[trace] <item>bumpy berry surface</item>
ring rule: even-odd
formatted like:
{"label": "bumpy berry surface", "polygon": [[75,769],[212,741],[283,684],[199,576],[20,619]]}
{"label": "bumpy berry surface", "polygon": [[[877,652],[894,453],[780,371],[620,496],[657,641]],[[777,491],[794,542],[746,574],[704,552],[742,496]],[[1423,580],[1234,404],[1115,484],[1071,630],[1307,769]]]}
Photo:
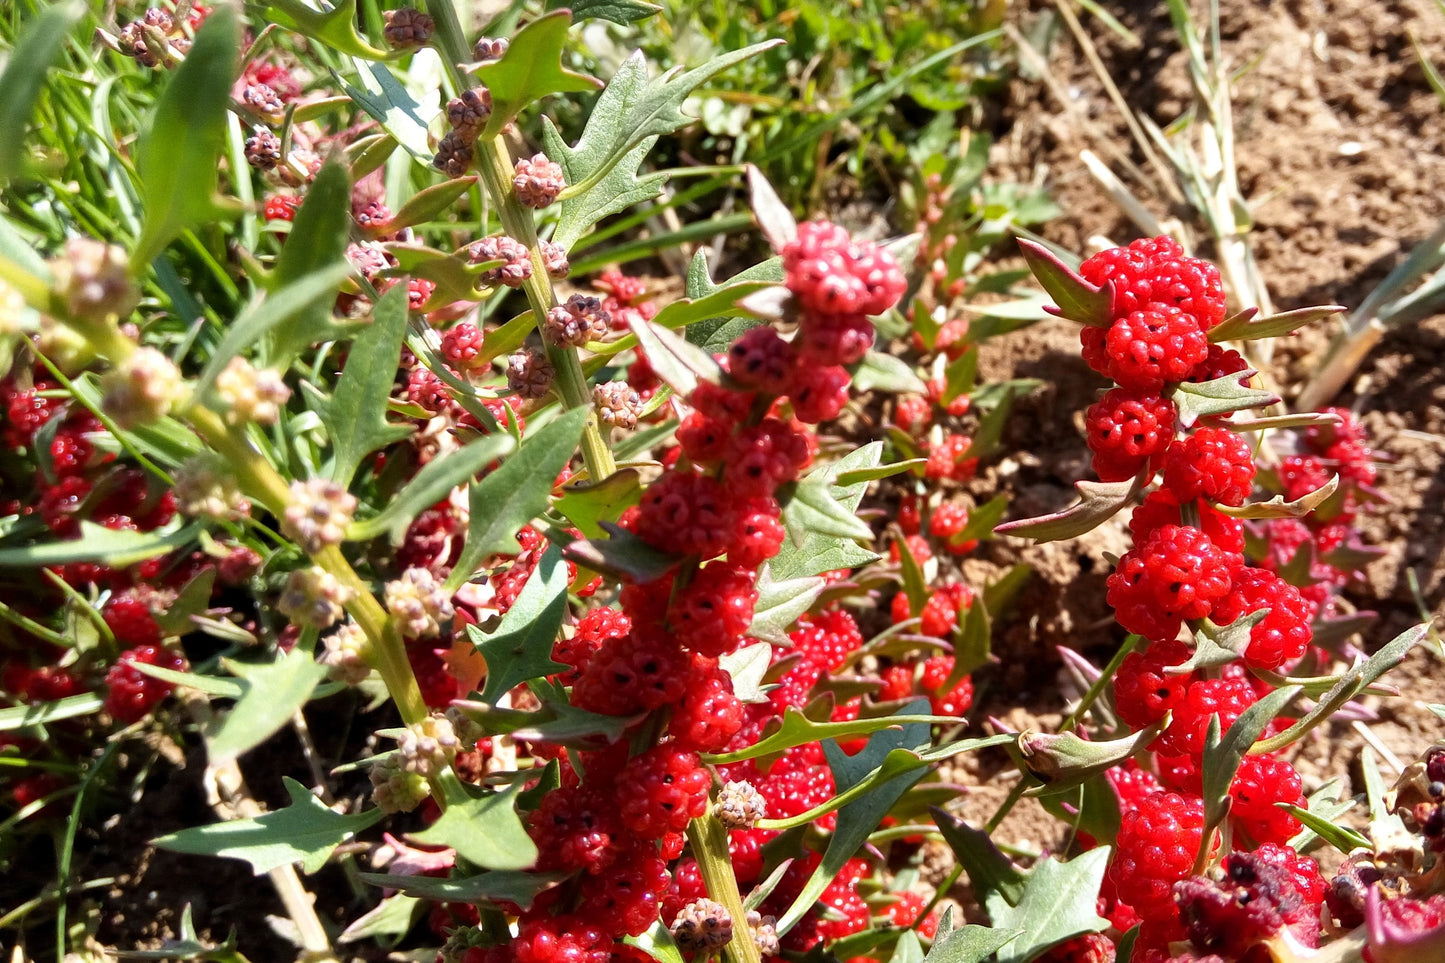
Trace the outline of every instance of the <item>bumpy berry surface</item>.
{"label": "bumpy berry surface", "polygon": [[738,570],[722,562],[712,562],[702,567],[690,584],[676,594],[668,611],[667,619],[680,644],[706,656],[717,657],[730,653],[737,648],[752,620],[758,595],[751,572]]}
{"label": "bumpy berry surface", "polygon": [[702,815],[707,806],[710,776],[702,766],[698,754],[664,743],[628,761],[618,779],[617,786],[620,817],[625,826],[642,838],[655,839],[670,831],[677,832],[685,830],[690,820]]}
{"label": "bumpy berry surface", "polygon": [[1123,387],[1146,392],[1158,392],[1166,383],[1183,381],[1208,356],[1208,339],[1197,318],[1178,308],[1163,304],[1150,304],[1116,320],[1104,335],[1105,366],[1099,371]]}
{"label": "bumpy berry surface", "polygon": [[1165,713],[1179,705],[1184,699],[1190,684],[1196,677],[1190,673],[1169,673],[1167,667],[1180,665],[1188,659],[1191,651],[1183,642],[1171,639],[1153,643],[1144,651],[1130,653],[1121,663],[1114,679],[1115,702],[1120,718],[1136,729],[1146,727],[1162,719]]}
{"label": "bumpy berry surface", "polygon": [[1122,557],[1116,570],[1108,579],[1108,603],[1115,609],[1117,622],[1127,630],[1152,639],[1169,639],[1177,635],[1182,621],[1203,618],[1209,615],[1214,605],[1230,591],[1235,560],[1211,541],[1202,531],[1186,526],[1164,525],[1151,532],[1148,539]]}
{"label": "bumpy berry surface", "polygon": [[1132,478],[1147,464],[1155,470],[1162,464],[1173,440],[1176,409],[1172,402],[1153,393],[1114,388],[1087,409],[1085,416],[1087,445],[1094,454],[1093,466],[1101,481],[1120,481]]}
{"label": "bumpy berry surface", "polygon": [[187,666],[186,660],[180,655],[154,645],[143,645],[123,652],[106,676],[107,694],[105,702],[106,711],[123,723],[130,724],[142,719],[174,690],[174,685],[143,673],[134,666],[136,662],[182,672]]}
{"label": "bumpy berry surface", "polygon": [[1272,670],[1301,657],[1312,641],[1311,608],[1298,589],[1266,569],[1245,567],[1235,571],[1232,592],[1215,606],[1213,617],[1218,624],[1227,625],[1253,612],[1268,608],[1268,615],[1251,629],[1249,643],[1244,652],[1244,660],[1252,668]]}
{"label": "bumpy berry surface", "polygon": [[1301,824],[1298,819],[1276,805],[1281,802],[1303,807],[1305,803],[1300,775],[1288,761],[1266,755],[1251,755],[1244,758],[1229,790],[1234,802],[1229,816],[1255,842],[1283,844],[1298,832]]}
{"label": "bumpy berry surface", "polygon": [[1204,427],[1198,429],[1170,449],[1165,461],[1163,483],[1180,503],[1201,497],[1225,505],[1242,506],[1252,490],[1255,470],[1251,448],[1245,438],[1227,429]]}
{"label": "bumpy berry surface", "polygon": [[[1181,525],[1182,519],[1179,502],[1168,489],[1159,489],[1151,493],[1133,510],[1128,527],[1136,545],[1145,541],[1154,530],[1164,525]],[[1244,550],[1244,530],[1242,521],[1225,515],[1207,504],[1200,504],[1199,509],[1201,529],[1218,548],[1231,555],[1239,555]]]}
{"label": "bumpy berry surface", "polygon": [[1123,813],[1109,874],[1121,899],[1131,905],[1145,918],[1154,917],[1165,921],[1175,919],[1173,884],[1190,875],[1200,846],[1204,817],[1203,802],[1173,793],[1161,792],[1145,798],[1138,809]]}
{"label": "bumpy berry surface", "polygon": [[1174,714],[1169,726],[1157,741],[1156,750],[1168,754],[1198,757],[1203,751],[1205,738],[1211,716],[1218,714],[1222,733],[1226,731],[1259,697],[1250,682],[1240,678],[1192,680],[1183,698],[1172,707]]}

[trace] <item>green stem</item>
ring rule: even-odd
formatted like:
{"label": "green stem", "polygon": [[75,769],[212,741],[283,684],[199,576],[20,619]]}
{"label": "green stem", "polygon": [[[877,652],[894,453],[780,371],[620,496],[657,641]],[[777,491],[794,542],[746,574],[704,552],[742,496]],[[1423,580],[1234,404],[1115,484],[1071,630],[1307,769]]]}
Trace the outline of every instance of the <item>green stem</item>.
{"label": "green stem", "polygon": [[[420,723],[429,714],[406,656],[404,643],[394,623],[372,593],[370,586],[358,575],[337,546],[328,546],[313,557],[313,561],[352,591],[353,597],[345,606],[369,641],[369,662],[378,670],[405,723],[409,725]],[[291,496],[286,482],[240,432],[233,431],[216,413],[196,404],[187,413],[188,419],[199,435],[229,463],[244,491],[279,518]]]}
{"label": "green stem", "polygon": [[761,956],[746,921],[746,913],[730,860],[727,831],[711,812],[690,822],[687,833],[693,854],[696,859],[709,897],[723,905],[733,920],[733,940],[724,947],[734,963],[761,963]]}
{"label": "green stem", "polygon": [[1143,638],[1136,634],[1130,634],[1114,655],[1109,663],[1090,687],[1074,710],[1058,729],[1059,733],[1067,732],[1074,728],[1102,693],[1105,687],[1110,684],[1123,660],[1136,649]]}
{"label": "green stem", "polygon": [[[483,183],[497,208],[504,228],[510,237],[526,245],[531,256],[532,274],[522,286],[534,313],[539,333],[545,330],[547,313],[557,302],[540,248],[531,212],[518,201],[511,186],[514,170],[504,140],[500,137],[477,141],[477,162]],[[601,433],[586,378],[576,348],[553,346],[543,337],[548,357],[556,372],[557,387],[567,409],[584,408],[591,411],[582,439],[582,452],[590,477],[599,482],[615,472],[615,461]]]}

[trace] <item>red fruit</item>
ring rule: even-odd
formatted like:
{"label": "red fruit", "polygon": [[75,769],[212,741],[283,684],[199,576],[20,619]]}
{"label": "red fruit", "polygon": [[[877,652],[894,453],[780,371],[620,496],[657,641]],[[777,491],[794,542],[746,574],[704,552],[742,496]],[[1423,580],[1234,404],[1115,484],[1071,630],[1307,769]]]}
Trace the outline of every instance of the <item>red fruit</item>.
{"label": "red fruit", "polygon": [[1116,957],[1114,943],[1107,937],[1097,932],[1074,937],[1050,949],[1042,955],[1035,958],[1035,963],[1113,963]]}
{"label": "red fruit", "polygon": [[[1196,366],[1186,380],[1193,383],[1201,383],[1218,379],[1250,370],[1250,366],[1237,351],[1224,348],[1217,344],[1211,344],[1205,360]],[[1237,380],[1243,385],[1248,379],[1242,377]]]}
{"label": "red fruit", "polygon": [[644,541],[662,550],[708,558],[721,554],[733,534],[735,516],[720,484],[712,478],[694,473],[672,470],[666,472],[648,487],[641,500],[634,530]]}
{"label": "red fruit", "polygon": [[118,644],[128,648],[159,645],[163,636],[147,601],[134,591],[112,595],[102,609],[102,617],[110,629]]}
{"label": "red fruit", "polygon": [[771,395],[785,394],[795,362],[791,348],[770,325],[762,325],[750,329],[732,343],[728,352],[728,372],[747,388]]}
{"label": "red fruit", "polygon": [[1121,662],[1114,679],[1115,705],[1120,718],[1135,730],[1157,723],[1169,711],[1181,704],[1195,675],[1191,673],[1176,674],[1166,671],[1168,667],[1180,665],[1189,658],[1190,648],[1176,638],[1151,643],[1145,651],[1132,652]]}
{"label": "red fruit", "polygon": [[848,386],[851,379],[846,369],[839,366],[802,366],[794,370],[787,392],[796,418],[806,424],[816,424],[836,418],[848,401]]}
{"label": "red fruit", "polygon": [[901,271],[889,253],[866,243],[854,244],[844,229],[828,222],[813,221],[799,224],[797,237],[781,250],[787,285],[805,311],[814,314],[878,314],[892,307],[907,285]]}
{"label": "red fruit", "polygon": [[1227,625],[1253,612],[1268,608],[1268,615],[1251,629],[1249,643],[1243,654],[1245,663],[1255,669],[1273,670],[1300,657],[1312,641],[1312,607],[1296,588],[1265,568],[1242,567],[1234,574],[1231,593],[1216,604],[1211,618],[1220,625]]}
{"label": "red fruit", "polygon": [[474,323],[464,321],[447,330],[441,337],[441,354],[450,366],[461,371],[485,368],[490,361],[481,360],[485,335]]}
{"label": "red fruit", "polygon": [[804,437],[779,419],[768,418],[756,425],[741,429],[728,441],[725,454],[724,482],[730,494],[744,499],[770,497],[779,486],[795,480],[799,472],[810,461],[810,453]]}
{"label": "red fruit", "polygon": [[1173,706],[1174,715],[1169,726],[1156,742],[1156,751],[1167,754],[1182,755],[1198,758],[1203,751],[1206,733],[1212,716],[1218,714],[1221,733],[1225,731],[1259,698],[1251,683],[1241,678],[1201,679],[1191,682],[1183,699]]}
{"label": "red fruit", "polygon": [[1252,490],[1255,470],[1251,448],[1242,436],[1223,428],[1202,427],[1171,447],[1165,461],[1163,484],[1180,504],[1199,497],[1228,506],[1242,506]]}
{"label": "red fruit", "polygon": [[758,595],[753,574],[735,569],[724,562],[715,561],[701,567],[691,582],[675,595],[667,613],[667,622],[674,632],[678,643],[705,656],[720,657],[736,650],[751,623]]}
{"label": "red fruit", "polygon": [[884,669],[881,675],[882,685],[876,695],[877,701],[884,702],[901,700],[909,697],[914,692],[914,667],[910,664],[897,664]]}
{"label": "red fruit", "polygon": [[[904,540],[910,553],[916,562],[921,565],[933,557],[932,549],[926,539],[918,535],[908,535]],[[890,561],[896,563],[901,561],[902,550],[896,540],[890,544],[889,555]]]}
{"label": "red fruit", "polygon": [[895,401],[894,422],[899,429],[911,435],[927,427],[932,420],[932,405],[929,400],[919,395],[902,395]]}
{"label": "red fruit", "polygon": [[1208,354],[1208,340],[1197,319],[1178,308],[1156,303],[1152,303],[1117,319],[1105,334],[1104,346],[1106,365],[1098,371],[1125,388],[1158,393],[1166,383],[1183,381]]}
{"label": "red fruit", "polygon": [[601,607],[590,611],[577,622],[572,638],[560,639],[553,644],[552,660],[571,667],[571,671],[559,673],[556,678],[562,685],[573,685],[579,677],[581,669],[607,641],[627,637],[631,628],[631,622],[627,615],[620,611],[605,607]]}
{"label": "red fruit", "polygon": [[407,646],[407,657],[418,682],[423,700],[428,707],[440,709],[448,707],[455,699],[462,695],[457,678],[450,673],[437,651],[424,644]]}
{"label": "red fruit", "polygon": [[302,202],[303,198],[293,195],[274,195],[266,200],[264,207],[264,216],[267,221],[280,220],[288,222],[293,221],[296,213]]}
{"label": "red fruit", "polygon": [[1300,776],[1289,762],[1272,756],[1251,755],[1244,758],[1228,792],[1234,801],[1229,815],[1235,824],[1257,843],[1285,843],[1301,829],[1299,820],[1275,804],[1282,803],[1303,807],[1305,803]]}
{"label": "red fruit", "polygon": [[973,701],[973,688],[971,680],[966,674],[950,688],[944,689],[955,665],[955,658],[949,655],[938,655],[924,661],[919,682],[922,689],[929,694],[932,713],[937,715],[960,716],[967,712]]}
{"label": "red fruit", "polygon": [[853,617],[843,610],[834,608],[812,615],[801,616],[798,620],[798,627],[789,636],[796,650],[805,653],[811,661],[826,671],[836,671],[846,663],[850,655],[862,646],[864,639]]}
{"label": "red fruit", "polygon": [[807,318],[793,344],[798,357],[795,363],[825,365],[848,365],[860,361],[874,342],[874,326],[863,314],[840,314],[836,315],[815,315]]}
{"label": "red fruit", "polygon": [[959,555],[966,554],[978,546],[978,539],[959,540],[969,521],[969,510],[963,503],[949,502],[940,505],[931,515],[929,525],[930,534],[945,541],[945,547],[950,554]]}
{"label": "red fruit", "polygon": [[603,714],[619,716],[654,710],[679,700],[685,692],[688,676],[689,658],[672,640],[656,632],[635,632],[625,638],[607,640],[584,669],[572,692],[573,703],[580,708]]}
{"label": "red fruit", "polygon": [[1236,559],[1213,544],[1203,532],[1187,526],[1164,525],[1154,530],[1147,539],[1122,557],[1115,572],[1109,577],[1107,601],[1115,610],[1117,622],[1127,630],[1159,641],[1177,636],[1182,621],[1204,618],[1209,615],[1214,604],[1230,591]]}
{"label": "red fruit", "polygon": [[1131,759],[1127,764],[1108,769],[1105,774],[1118,799],[1121,812],[1138,808],[1144,798],[1163,788],[1157,778],[1147,770],[1141,768]]}
{"label": "red fruit", "polygon": [[123,724],[138,722],[175,689],[174,684],[146,675],[134,667],[135,662],[183,672],[187,666],[186,660],[180,655],[154,645],[143,645],[126,650],[108,672],[105,680],[108,690],[105,705],[106,711]]}
{"label": "red fruit", "polygon": [[[1148,494],[1142,503],[1133,510],[1129,524],[1130,531],[1136,545],[1144,542],[1154,530],[1164,525],[1182,525],[1179,502],[1168,489],[1160,489]],[[1243,522],[1225,515],[1206,503],[1198,505],[1202,530],[1216,546],[1231,555],[1242,554],[1244,546]]]}
{"label": "red fruit", "polygon": [[622,831],[614,798],[590,783],[585,786],[562,786],[544,796],[540,805],[528,818],[529,833],[539,849],[538,870],[570,872],[580,870],[595,874],[604,871],[615,860],[617,853],[614,843]]}
{"label": "red fruit", "polygon": [[1166,303],[1182,309],[1195,317],[1205,331],[1223,319],[1225,308],[1222,280],[1217,269],[1208,262],[1184,255],[1182,248],[1172,238],[1162,237],[1136,240],[1127,247],[1107,250],[1091,257],[1080,266],[1080,274],[1091,283],[1101,284],[1107,279],[1114,284],[1114,312],[1116,317],[1139,309],[1150,302]]}
{"label": "red fruit", "polygon": [[971,446],[971,441],[967,436],[957,433],[950,433],[938,444],[928,449],[925,476],[930,479],[949,478],[961,482],[970,480],[976,471],[978,461],[976,457],[964,458],[965,454]]}
{"label": "red fruit", "polygon": [[1123,812],[1109,873],[1120,899],[1136,909],[1142,917],[1168,923],[1176,918],[1172,884],[1191,874],[1200,848],[1204,818],[1203,802],[1161,791],[1144,799],[1138,809]]}
{"label": "red fruit", "polygon": [[738,509],[732,538],[726,549],[727,559],[730,564],[740,569],[755,570],[766,561],[778,554],[786,537],[786,532],[780,520],[781,511],[776,501],[770,498],[751,499]]}
{"label": "red fruit", "polygon": [[734,693],[731,676],[713,661],[695,659],[686,692],[673,708],[668,730],[679,747],[698,752],[723,752],[743,725],[743,706]]}
{"label": "red fruit", "polygon": [[514,963],[605,963],[610,957],[612,937],[580,914],[576,916],[534,916],[519,922],[518,934],[509,947]]}
{"label": "red fruit", "polygon": [[1087,445],[1094,454],[1093,466],[1101,481],[1123,481],[1134,477],[1146,464],[1156,471],[1173,441],[1176,409],[1173,403],[1153,393],[1114,388],[1087,409],[1085,416]]}
{"label": "red fruit", "polygon": [[1333,473],[1325,464],[1322,458],[1312,455],[1291,455],[1282,459],[1278,472],[1278,476],[1282,486],[1286,500],[1293,500],[1317,490],[1327,484]]}
{"label": "red fruit", "polygon": [[605,873],[587,877],[582,884],[577,916],[603,929],[614,937],[637,936],[644,932],[658,919],[662,898],[669,881],[666,865],[648,846],[635,846],[627,852]]}

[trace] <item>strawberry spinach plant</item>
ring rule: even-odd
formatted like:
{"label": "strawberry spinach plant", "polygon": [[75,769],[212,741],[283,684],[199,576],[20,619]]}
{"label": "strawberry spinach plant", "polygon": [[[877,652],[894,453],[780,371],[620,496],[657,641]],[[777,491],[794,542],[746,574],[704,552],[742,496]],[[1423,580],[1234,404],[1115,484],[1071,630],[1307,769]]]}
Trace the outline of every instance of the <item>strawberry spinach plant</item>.
{"label": "strawberry spinach plant", "polygon": [[[900,963],[1107,959],[1392,959],[1439,938],[1433,855],[1442,826],[1436,752],[1388,794],[1369,772],[1369,834],[1335,823],[1348,804],[1322,790],[1308,798],[1284,751],[1365,693],[1425,634],[1422,626],[1364,658],[1333,592],[1366,557],[1349,526],[1370,505],[1374,466],[1360,427],[1343,413],[1244,415],[1274,401],[1224,341],[1277,336],[1331,309],[1261,319],[1227,312],[1217,271],[1161,238],[1097,254],[1075,272],[1032,243],[1025,257],[1062,316],[1082,324],[1085,360],[1117,384],[1085,415],[1096,475],[1075,508],[997,531],[1052,540],[1083,533],[1139,499],[1108,598],[1128,638],[1056,733],[983,731],[973,674],[988,671],[990,627],[1029,572],[1022,566],[977,591],[940,561],[970,553],[1008,509],[1002,494],[971,514],[958,493],[996,448],[1011,399],[1031,384],[978,385],[978,344],[1027,320],[1022,270],[985,270],[987,251],[1044,209],[990,204],[967,154],[927,172],[919,236],[880,244],[824,219],[797,222],[758,168],[747,168],[748,218],[772,256],[719,280],[701,252],[672,296],[585,253],[685,171],[652,168],[649,152],[692,121],[684,104],[707,84],[777,54],[769,40],[655,74],[640,53],[623,57],[606,83],[576,70],[579,23],[631,24],[654,9],[629,0],[508,8],[482,24],[444,0],[408,7],[261,1],[92,12],[78,2],[26,8],[0,77],[0,99],[15,136],[0,149],[0,400],[6,406],[0,474],[0,763],[11,802],[0,857],[13,872],[50,842],[57,884],[0,916],[39,957],[99,959],[105,907],[90,915],[70,879],[84,817],[144,803],[152,765],[203,765],[212,815],[152,838],[205,876],[208,859],[240,860],[275,891],[305,960],[397,953],[447,962],[870,958]],[[984,827],[955,815],[961,760],[990,752],[1015,758],[1018,787]],[[989,834],[1026,794],[1072,827],[1059,853],[1004,853]],[[138,957],[243,960],[241,939],[202,940],[186,910],[169,943]],[[890,484],[898,507],[885,558],[866,497]],[[290,775],[254,764],[285,730],[301,747]],[[326,753],[316,735],[343,714],[366,731]],[[869,439],[870,388],[890,392],[887,438]],[[1349,856],[1329,885],[1306,849],[1322,842]],[[959,299],[1002,294],[1011,298],[961,324]],[[334,869],[351,897],[318,908]],[[53,917],[54,944],[41,950],[33,921]],[[951,420],[983,409],[971,438]],[[923,351],[923,378],[898,353]]]}

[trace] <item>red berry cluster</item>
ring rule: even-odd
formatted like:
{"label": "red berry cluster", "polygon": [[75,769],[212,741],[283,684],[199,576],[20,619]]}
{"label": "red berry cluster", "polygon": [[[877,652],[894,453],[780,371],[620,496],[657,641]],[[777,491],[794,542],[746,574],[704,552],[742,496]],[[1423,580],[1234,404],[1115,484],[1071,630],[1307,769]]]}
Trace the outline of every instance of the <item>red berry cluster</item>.
{"label": "red berry cluster", "polygon": [[[1283,846],[1301,826],[1280,804],[1305,805],[1300,777],[1290,763],[1272,754],[1245,756],[1229,789],[1233,852],[1218,853],[1219,840],[1205,840],[1201,769],[1206,732],[1214,716],[1224,731],[1273,687],[1256,673],[1288,671],[1310,650],[1317,606],[1278,573],[1277,557],[1256,568],[1245,560],[1245,524],[1228,513],[1245,505],[1257,483],[1253,443],[1227,416],[1202,417],[1185,426],[1174,398],[1180,383],[1247,377],[1243,358],[1210,342],[1209,333],[1225,316],[1219,272],[1209,263],[1186,256],[1172,239],[1158,238],[1103,252],[1082,264],[1079,274],[1093,285],[1112,285],[1112,321],[1082,329],[1083,355],[1090,366],[1116,383],[1086,414],[1087,440],[1098,477],[1107,483],[1138,478],[1149,490],[1129,521],[1134,543],[1108,579],[1108,600],[1120,625],[1144,640],[1120,665],[1112,683],[1118,717],[1135,730],[1172,718],[1152,745],[1144,763],[1110,771],[1123,815],[1101,904],[1120,928],[1143,920],[1134,960],[1166,960],[1170,942],[1189,940],[1197,952],[1235,958],[1287,928],[1304,946],[1316,943],[1323,886],[1316,863]],[[1370,476],[1369,455],[1348,418],[1343,427],[1312,428],[1304,437],[1315,451],[1337,445],[1334,456],[1289,456],[1279,475],[1290,500],[1320,488],[1347,463],[1363,482]],[[1258,621],[1231,634],[1237,657],[1220,665],[1218,657],[1189,672],[1181,668],[1195,653],[1194,632],[1216,632],[1252,615]],[[1222,861],[1214,875],[1193,876],[1202,852]],[[1287,725],[1276,719],[1266,734]]]}
{"label": "red berry cluster", "polygon": [[[564,668],[553,676],[578,708],[650,727],[649,749],[629,755],[627,740],[566,755],[547,743],[527,743],[531,754],[560,761],[562,780],[526,819],[539,849],[539,870],[576,874],[574,884],[549,890],[519,917],[519,937],[509,946],[474,950],[467,960],[560,960],[624,950],[615,941],[644,932],[660,917],[667,923],[689,902],[706,896],[696,861],[685,853],[683,832],[708,809],[714,776],[699,754],[746,748],[787,708],[803,706],[821,677],[843,665],[864,641],[851,616],[833,607],[802,618],[791,635],[792,647],[773,653],[790,663],[766,701],[744,705],[719,661],[745,644],[757,599],[757,571],[785,543],[777,490],[796,480],[811,462],[817,445],[807,425],[834,417],[846,401],[849,375],[842,365],[857,360],[873,339],[866,313],[887,310],[902,290],[902,277],[889,255],[872,245],[854,243],[840,228],[819,223],[803,225],[783,254],[800,328],[791,342],[764,326],[739,337],[724,357],[726,384],[702,383],[691,393],[667,467],[619,522],[632,535],[677,560],[671,569],[652,581],[630,580],[620,588],[620,609],[598,608],[580,618],[555,644],[551,657]],[[770,818],[799,814],[831,798],[835,787],[819,743],[790,749],[765,767],[751,761],[719,767],[722,779],[750,781],[766,801]],[[840,876],[822,897],[846,922],[812,915],[789,936],[789,945],[803,948],[867,926],[868,912],[855,888],[864,864]],[[744,887],[759,881],[763,870],[762,847],[776,831],[737,828],[728,831],[734,872]],[[613,272],[598,282],[609,291],[609,314],[641,310],[642,288]],[[530,570],[526,549],[510,571],[493,579],[499,599]],[[797,892],[812,869],[790,870]],[[786,879],[773,899],[785,899]]]}

